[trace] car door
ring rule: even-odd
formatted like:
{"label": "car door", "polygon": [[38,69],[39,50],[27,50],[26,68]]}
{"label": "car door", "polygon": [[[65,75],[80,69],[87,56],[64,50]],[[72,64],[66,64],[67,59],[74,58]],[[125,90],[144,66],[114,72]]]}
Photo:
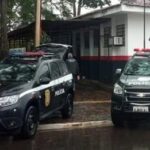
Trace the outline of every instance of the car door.
{"label": "car door", "polygon": [[[38,72],[38,77],[37,79],[38,83],[38,87],[37,87],[40,93],[40,113],[43,118],[45,116],[46,117],[50,112],[51,111],[55,108],[54,105],[55,107],[54,100],[54,92],[56,92],[52,90],[51,86],[50,71],[48,63],[44,63],[39,67]],[[44,82],[42,83],[40,82],[44,79],[49,79],[49,82],[45,83]]]}
{"label": "car door", "polygon": [[61,83],[61,88],[64,89],[64,93],[62,93],[61,97],[62,97],[61,101],[62,105],[64,104],[68,93],[69,85],[67,79],[66,81],[67,76],[69,73],[69,72],[66,65],[64,61],[59,61],[59,70],[60,68],[62,82]]}
{"label": "car door", "polygon": [[64,93],[64,92],[61,85],[62,82],[60,78],[61,78],[61,75],[58,64],[55,62],[50,62],[50,73],[52,86],[52,90],[56,92],[54,92],[54,97],[55,103],[54,101],[55,106],[54,106],[57,110],[61,105],[62,93]]}

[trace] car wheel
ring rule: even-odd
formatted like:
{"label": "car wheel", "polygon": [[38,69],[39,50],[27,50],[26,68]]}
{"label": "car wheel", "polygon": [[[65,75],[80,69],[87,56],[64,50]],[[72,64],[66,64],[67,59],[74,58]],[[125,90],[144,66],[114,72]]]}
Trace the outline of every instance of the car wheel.
{"label": "car wheel", "polygon": [[134,129],[132,128],[137,128],[138,126],[138,122],[134,120],[127,120],[127,124],[129,128]]}
{"label": "car wheel", "polygon": [[123,119],[120,114],[117,113],[113,111],[111,111],[111,116],[112,124],[113,122],[114,126],[119,127],[123,127],[124,123]]}
{"label": "car wheel", "polygon": [[73,112],[73,98],[72,94],[68,94],[66,100],[66,104],[65,105],[61,111],[62,117],[65,118],[70,118],[72,116]]}
{"label": "car wheel", "polygon": [[38,125],[38,112],[36,107],[34,106],[30,106],[27,110],[25,115],[23,128],[22,129],[22,136],[26,138],[28,138],[33,137],[36,133]]}

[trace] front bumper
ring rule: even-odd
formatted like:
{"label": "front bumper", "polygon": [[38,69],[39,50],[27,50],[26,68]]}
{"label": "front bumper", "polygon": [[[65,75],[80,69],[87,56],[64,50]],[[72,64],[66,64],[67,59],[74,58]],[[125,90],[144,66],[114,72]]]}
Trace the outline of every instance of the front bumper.
{"label": "front bumper", "polygon": [[0,133],[4,133],[9,134],[19,132],[23,124],[23,118],[22,120],[23,116],[22,109],[18,104],[16,104],[11,106],[0,108]]}
{"label": "front bumper", "polygon": [[[150,102],[144,102],[146,103],[140,102],[127,102],[125,98],[122,96],[114,95],[112,96],[111,111],[112,111],[120,115],[125,119],[150,119]],[[135,108],[144,108],[142,109],[133,109]],[[144,109],[145,108],[147,109]]]}

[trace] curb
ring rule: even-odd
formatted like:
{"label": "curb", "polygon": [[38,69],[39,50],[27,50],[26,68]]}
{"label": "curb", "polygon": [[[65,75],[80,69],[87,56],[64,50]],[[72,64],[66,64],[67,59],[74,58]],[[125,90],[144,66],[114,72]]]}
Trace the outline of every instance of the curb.
{"label": "curb", "polygon": [[38,128],[39,131],[52,130],[70,129],[83,128],[98,127],[107,127],[112,126],[112,122],[109,120],[104,120],[102,121],[97,121],[81,122],[65,123],[50,124],[44,125],[40,125]]}
{"label": "curb", "polygon": [[74,104],[110,104],[112,102],[109,100],[105,100],[107,101],[74,101]]}

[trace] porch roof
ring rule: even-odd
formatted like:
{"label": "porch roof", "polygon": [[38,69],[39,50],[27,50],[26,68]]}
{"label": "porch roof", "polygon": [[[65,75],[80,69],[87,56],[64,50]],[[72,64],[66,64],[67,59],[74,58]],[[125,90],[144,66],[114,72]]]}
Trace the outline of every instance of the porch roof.
{"label": "porch roof", "polygon": [[[81,28],[85,28],[91,26],[95,26],[104,22],[107,22],[111,20],[108,18],[100,18],[98,19],[94,19],[82,20],[78,19],[74,20],[62,20],[58,21],[42,20],[41,22],[41,26],[42,30],[49,34],[54,32],[55,33],[75,30]],[[20,28],[17,29],[8,33],[8,38],[11,39],[18,39],[19,37],[23,37],[27,35],[29,36],[33,36],[34,38],[35,28],[35,22],[32,23],[24,27]]]}

